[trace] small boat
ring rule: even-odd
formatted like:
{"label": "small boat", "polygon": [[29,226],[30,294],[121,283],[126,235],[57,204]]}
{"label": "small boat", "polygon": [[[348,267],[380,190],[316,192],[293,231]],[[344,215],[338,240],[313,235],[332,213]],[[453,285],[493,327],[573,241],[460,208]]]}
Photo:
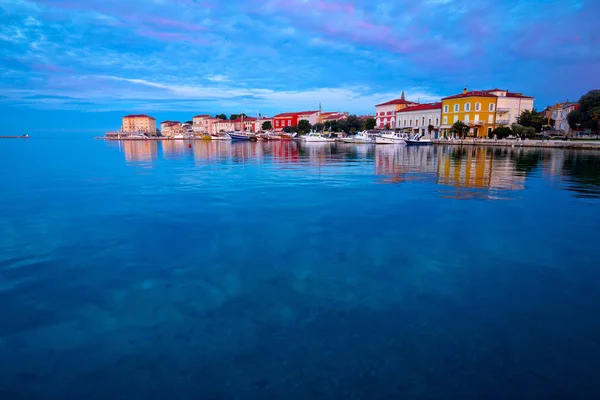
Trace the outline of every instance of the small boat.
{"label": "small boat", "polygon": [[372,134],[371,136],[367,131],[357,133],[354,137],[352,143],[359,144],[370,144],[375,143],[375,140]]}
{"label": "small boat", "polygon": [[402,134],[394,132],[386,132],[388,133],[383,133],[375,137],[375,140],[376,144],[401,144],[405,143],[405,139],[406,139]]}
{"label": "small boat", "polygon": [[229,141],[233,139],[226,133],[216,133],[210,135],[210,139],[213,140]]}
{"label": "small boat", "polygon": [[423,135],[417,135],[405,140],[406,144],[409,145],[430,145],[433,143],[431,139],[424,138]]}
{"label": "small boat", "polygon": [[323,134],[316,132],[310,132],[310,133],[302,137],[303,142],[335,142],[335,138],[328,137],[323,135]]}
{"label": "small boat", "polygon": [[242,131],[236,131],[232,132],[228,132],[227,134],[232,140],[237,141],[247,141],[256,140],[256,136],[254,133]]}

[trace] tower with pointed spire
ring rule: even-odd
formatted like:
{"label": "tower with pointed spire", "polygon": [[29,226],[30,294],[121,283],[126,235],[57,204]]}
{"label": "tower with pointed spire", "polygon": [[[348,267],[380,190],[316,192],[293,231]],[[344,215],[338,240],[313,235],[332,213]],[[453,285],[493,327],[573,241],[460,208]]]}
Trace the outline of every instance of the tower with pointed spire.
{"label": "tower with pointed spire", "polygon": [[405,101],[405,93],[406,92],[402,91],[401,98],[401,100]]}

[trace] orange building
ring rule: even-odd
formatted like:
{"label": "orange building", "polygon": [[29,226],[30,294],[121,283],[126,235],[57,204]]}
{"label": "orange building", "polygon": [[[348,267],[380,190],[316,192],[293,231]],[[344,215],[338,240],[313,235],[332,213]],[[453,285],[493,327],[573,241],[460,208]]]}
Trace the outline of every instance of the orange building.
{"label": "orange building", "polygon": [[121,128],[123,132],[139,133],[143,133],[147,134],[151,136],[156,136],[157,132],[156,123],[156,119],[150,116],[142,114],[135,115],[128,115],[122,118],[122,128]]}

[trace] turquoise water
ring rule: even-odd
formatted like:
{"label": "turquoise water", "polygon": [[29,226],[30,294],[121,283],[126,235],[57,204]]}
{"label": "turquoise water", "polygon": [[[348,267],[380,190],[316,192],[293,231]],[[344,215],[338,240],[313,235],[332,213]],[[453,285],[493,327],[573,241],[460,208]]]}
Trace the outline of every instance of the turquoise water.
{"label": "turquoise water", "polygon": [[525,149],[437,147],[425,148],[284,143],[146,142],[104,142],[85,137],[0,141],[0,398],[5,399],[275,399],[596,398],[600,396],[600,272],[598,260],[600,213],[600,152]]}

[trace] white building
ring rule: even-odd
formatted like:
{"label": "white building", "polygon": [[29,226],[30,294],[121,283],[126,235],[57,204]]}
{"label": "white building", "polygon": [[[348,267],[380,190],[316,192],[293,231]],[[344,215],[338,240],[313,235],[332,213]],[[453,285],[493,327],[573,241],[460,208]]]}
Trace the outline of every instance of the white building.
{"label": "white building", "polygon": [[397,128],[412,134],[423,134],[427,137],[430,137],[429,126],[433,126],[433,129],[431,133],[432,138],[437,138],[439,134],[442,110],[442,102],[437,102],[435,103],[414,105],[396,112],[396,128]]}
{"label": "white building", "polygon": [[319,121],[320,114],[321,112],[319,111],[309,111],[302,113],[298,114],[298,123],[302,120],[306,120],[312,125],[316,125]]}
{"label": "white building", "polygon": [[504,125],[509,126],[517,122],[517,119],[524,110],[533,110],[534,97],[526,96],[520,93],[510,92],[508,90],[496,89],[491,90],[486,90],[487,93],[497,96],[496,115],[496,125]]}
{"label": "white building", "polygon": [[575,103],[565,102],[555,109],[554,109],[552,113],[552,117],[555,121],[554,128],[555,130],[564,132],[569,134],[573,132],[568,122],[568,116],[571,112],[579,109],[579,104]]}

